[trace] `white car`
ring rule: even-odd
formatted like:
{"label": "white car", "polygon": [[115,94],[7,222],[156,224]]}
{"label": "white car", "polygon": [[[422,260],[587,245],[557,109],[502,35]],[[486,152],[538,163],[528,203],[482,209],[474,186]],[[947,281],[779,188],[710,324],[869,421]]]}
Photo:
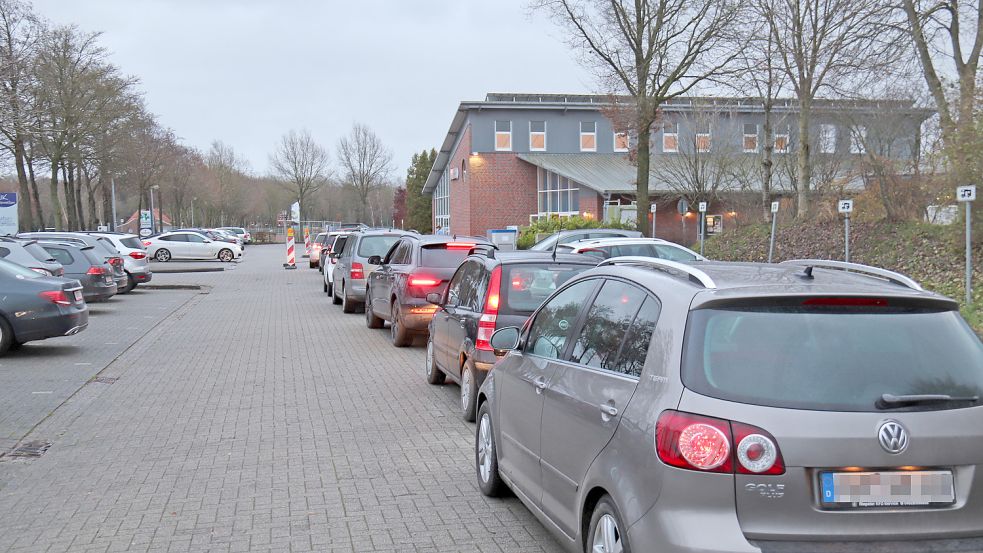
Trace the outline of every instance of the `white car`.
{"label": "white car", "polygon": [[242,257],[242,249],[236,244],[220,241],[216,241],[196,232],[179,231],[165,233],[147,238],[144,242],[148,256],[162,263],[174,259],[185,259],[194,260],[217,259],[224,262],[229,262]]}
{"label": "white car", "polygon": [[685,263],[699,261],[706,261],[707,259],[694,251],[669,241],[656,238],[604,238],[602,239],[588,239],[557,246],[557,253],[574,253],[593,254],[605,259],[613,257],[633,256],[658,258]]}
{"label": "white car", "polygon": [[108,232],[89,232],[88,234],[110,240],[119,252],[124,262],[124,269],[128,279],[127,286],[121,293],[125,293],[135,288],[138,284],[151,282],[152,274],[147,253],[142,241],[137,235],[132,234]]}
{"label": "white car", "polygon": [[348,231],[333,231],[329,233],[328,241],[320,253],[320,267],[323,277],[323,291],[333,297],[334,265],[337,264],[337,257],[341,252],[352,233]]}

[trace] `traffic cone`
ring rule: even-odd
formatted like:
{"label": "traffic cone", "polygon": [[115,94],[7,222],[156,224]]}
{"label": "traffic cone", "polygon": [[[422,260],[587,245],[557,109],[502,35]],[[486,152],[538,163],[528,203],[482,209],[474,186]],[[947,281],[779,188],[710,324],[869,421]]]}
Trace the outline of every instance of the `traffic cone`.
{"label": "traffic cone", "polygon": [[287,263],[282,264],[285,269],[296,269],[295,256],[295,246],[294,231],[292,227],[287,229]]}
{"label": "traffic cone", "polygon": [[304,227],[304,231],[305,253],[304,258],[310,258],[311,254],[311,249],[310,232],[308,227]]}

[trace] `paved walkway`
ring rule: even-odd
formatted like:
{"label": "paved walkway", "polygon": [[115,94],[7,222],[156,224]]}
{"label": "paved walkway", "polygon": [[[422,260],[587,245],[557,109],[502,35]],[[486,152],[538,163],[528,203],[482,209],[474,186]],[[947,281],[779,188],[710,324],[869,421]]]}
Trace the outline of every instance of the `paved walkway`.
{"label": "paved walkway", "polygon": [[[458,418],[456,386],[432,387],[423,381],[423,350],[391,348],[384,332],[365,329],[362,316],[343,315],[322,292],[318,274],[302,265],[297,271],[283,271],[280,247],[250,247],[235,272],[156,276],[154,284],[203,283],[212,287],[208,294],[193,294],[98,374],[119,379],[114,383],[83,386],[31,432],[29,439],[50,441],[53,445],[40,459],[0,461],[0,501],[0,551],[210,551],[515,552],[560,551],[544,529],[516,499],[487,500],[476,489],[472,464],[473,426]],[[97,345],[111,340],[92,328],[78,336]],[[83,343],[74,362],[86,362],[91,353]],[[170,302],[170,291],[160,291],[161,302]]]}

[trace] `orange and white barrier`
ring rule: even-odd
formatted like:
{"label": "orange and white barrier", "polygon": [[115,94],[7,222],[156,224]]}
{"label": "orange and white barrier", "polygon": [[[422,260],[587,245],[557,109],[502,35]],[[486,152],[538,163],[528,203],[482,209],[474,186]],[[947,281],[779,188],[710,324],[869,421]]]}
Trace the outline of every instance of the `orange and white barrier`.
{"label": "orange and white barrier", "polygon": [[296,269],[295,256],[295,240],[293,227],[287,229],[287,261],[284,265],[284,269]]}
{"label": "orange and white barrier", "polygon": [[309,228],[305,227],[304,230],[305,253],[305,257],[310,258],[311,254],[311,247],[310,232]]}

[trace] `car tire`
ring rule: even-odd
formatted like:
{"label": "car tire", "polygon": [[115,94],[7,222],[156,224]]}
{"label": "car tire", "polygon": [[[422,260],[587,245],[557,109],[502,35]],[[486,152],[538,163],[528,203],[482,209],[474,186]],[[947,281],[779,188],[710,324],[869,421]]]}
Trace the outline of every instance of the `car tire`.
{"label": "car tire", "polygon": [[172,258],[171,253],[166,248],[161,248],[156,251],[154,257],[158,262],[169,262]]}
{"label": "car tire", "polygon": [[391,309],[390,330],[391,343],[396,347],[405,347],[412,344],[412,337],[400,320],[400,310],[398,305],[394,302]]}
{"label": "car tire", "polygon": [[336,305],[340,305],[342,303],[341,299],[338,295],[338,288],[332,284],[330,285],[332,297],[332,303]]}
{"label": "car tire", "polygon": [[134,278],[131,274],[127,273],[127,283],[125,287],[118,293],[123,294],[127,294],[137,287],[137,283]]}
{"label": "car tire", "polygon": [[627,527],[623,522],[610,496],[604,495],[595,506],[588,529],[588,536],[584,546],[585,553],[596,551],[620,551],[624,553],[630,553],[631,549],[628,542],[627,533]]}
{"label": "car tire", "polygon": [[485,495],[491,497],[499,497],[505,493],[506,487],[498,472],[497,447],[495,440],[489,403],[485,402],[478,411],[475,438],[475,460],[476,474],[480,491]]}
{"label": "car tire", "polygon": [[341,292],[342,300],[341,299],[342,308],[342,312],[351,314],[356,312],[356,307],[354,301],[349,298],[347,291],[347,286],[343,285]]}
{"label": "car tire", "polygon": [[443,384],[445,380],[445,376],[444,372],[440,370],[435,361],[435,354],[432,336],[427,339],[426,350],[425,373],[428,384],[437,385]]}
{"label": "car tire", "polygon": [[380,329],[384,327],[384,320],[375,315],[369,301],[370,296],[368,287],[366,293],[365,316],[367,329]]}
{"label": "car tire", "polygon": [[14,343],[14,338],[12,328],[4,317],[0,316],[0,356],[4,355],[7,351],[11,349]]}
{"label": "car tire", "polygon": [[465,421],[473,423],[476,419],[477,389],[475,369],[466,360],[461,370],[460,387],[460,404],[462,411],[462,416]]}
{"label": "car tire", "polygon": [[230,249],[224,248],[218,253],[218,259],[223,262],[230,262],[235,258],[233,253]]}

